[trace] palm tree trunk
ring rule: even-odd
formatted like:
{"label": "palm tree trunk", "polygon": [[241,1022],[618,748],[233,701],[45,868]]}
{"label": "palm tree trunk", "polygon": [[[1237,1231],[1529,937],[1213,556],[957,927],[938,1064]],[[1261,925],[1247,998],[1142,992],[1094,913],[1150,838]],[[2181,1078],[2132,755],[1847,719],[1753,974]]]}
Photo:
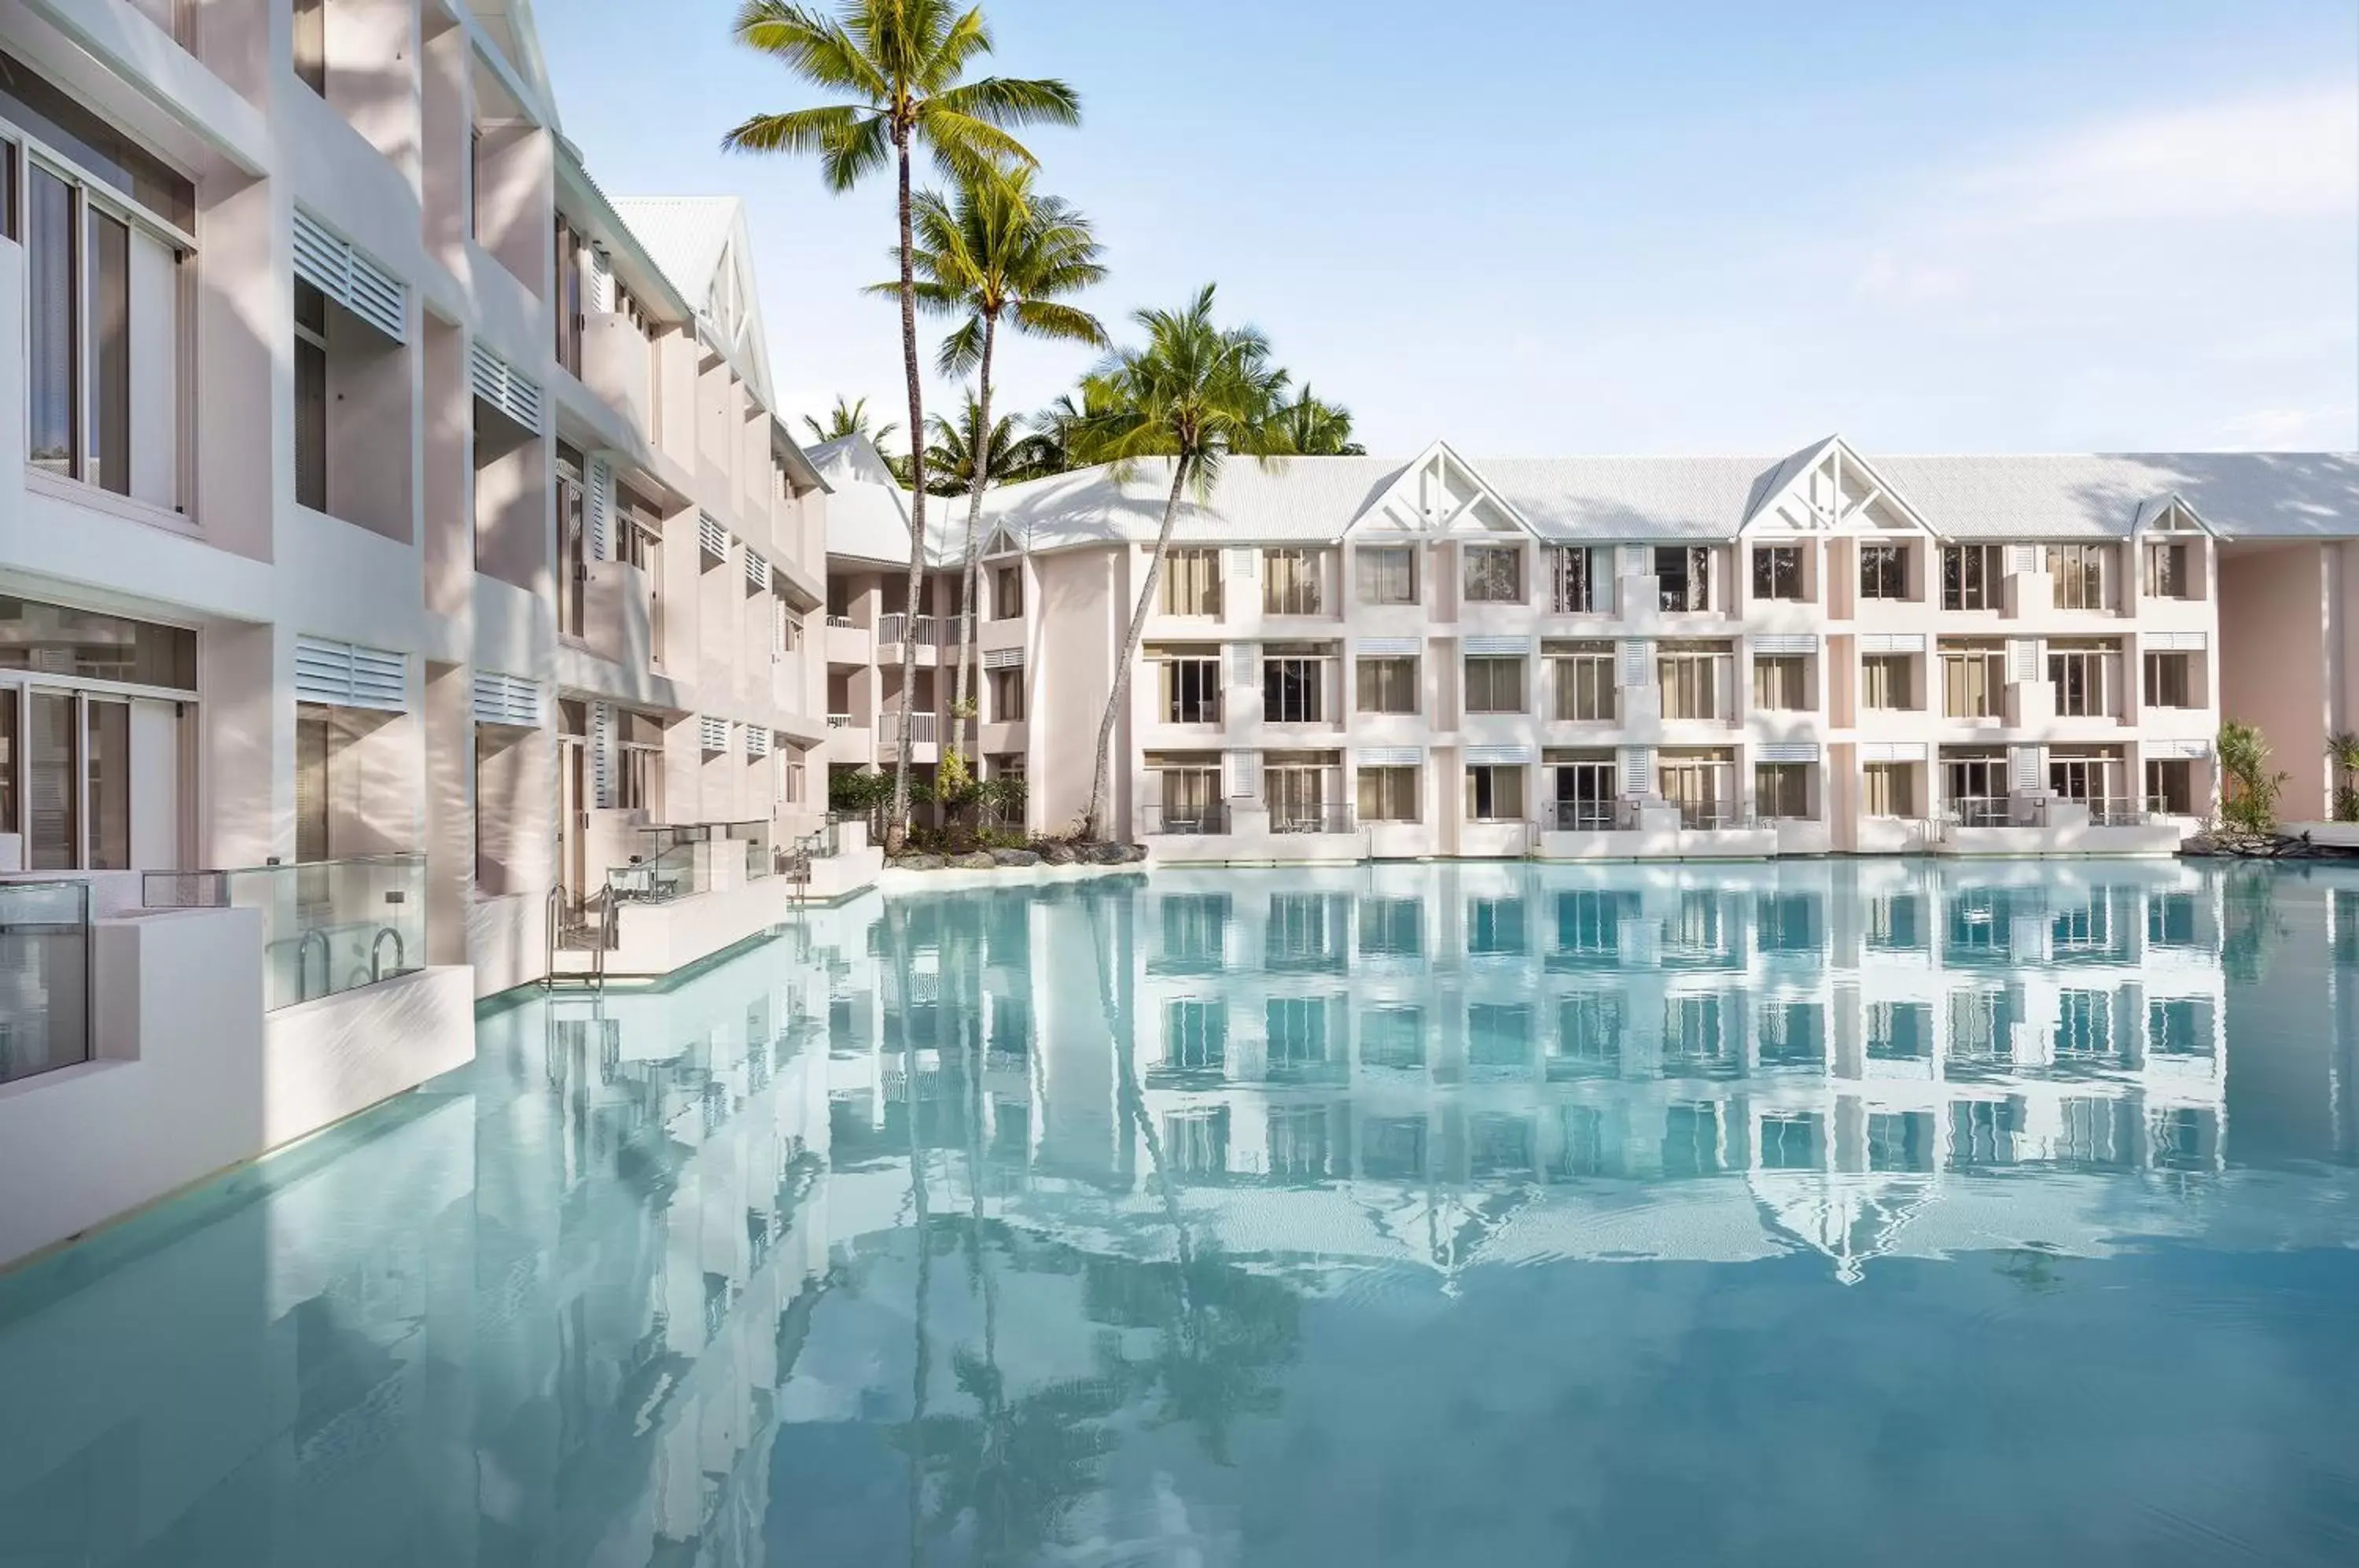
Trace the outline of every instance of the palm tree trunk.
{"label": "palm tree trunk", "polygon": [[901,721],[895,771],[895,785],[886,832],[886,848],[897,851],[908,839],[910,814],[909,773],[913,743],[911,716],[917,663],[916,622],[924,588],[926,481],[925,477],[921,378],[918,347],[913,256],[914,244],[908,130],[895,131],[898,162],[899,289],[910,431],[911,532],[900,694]]}
{"label": "palm tree trunk", "polygon": [[1142,583],[1097,739],[1096,768],[1086,818],[1092,833],[1101,841],[1112,839],[1103,816],[1111,810],[1110,789],[1113,744],[1117,719],[1127,702],[1132,673],[1175,526],[1177,508],[1193,459],[1175,456],[1171,488],[1146,575]]}
{"label": "palm tree trunk", "polygon": [[[996,325],[995,314],[985,312],[975,431],[971,434],[972,469],[961,603],[953,724],[969,723],[955,716],[967,710],[970,698],[972,664],[979,659],[979,651],[974,648],[979,564],[981,498],[989,480],[992,382],[992,367]],[[980,779],[979,702],[972,715],[971,744],[964,748],[971,778]]]}

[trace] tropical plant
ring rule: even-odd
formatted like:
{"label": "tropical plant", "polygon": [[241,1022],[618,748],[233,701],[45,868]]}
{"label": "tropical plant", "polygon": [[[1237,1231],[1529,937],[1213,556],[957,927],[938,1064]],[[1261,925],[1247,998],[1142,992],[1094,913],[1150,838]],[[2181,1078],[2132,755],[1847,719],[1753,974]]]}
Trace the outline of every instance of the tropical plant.
{"label": "tropical plant", "polygon": [[977,442],[973,433],[979,423],[982,406],[973,394],[967,396],[963,418],[955,422],[931,415],[926,460],[929,487],[933,495],[951,498],[973,493],[978,463],[988,484],[1009,484],[1042,474],[1043,439],[1025,429],[1016,417],[1003,415],[993,422],[987,442]]}
{"label": "tropical plant", "polygon": [[1365,448],[1352,439],[1352,417],[1347,408],[1318,399],[1306,383],[1296,398],[1280,406],[1277,412],[1276,424],[1286,451],[1296,455],[1365,456]]}
{"label": "tropical plant", "polygon": [[899,426],[889,422],[882,426],[873,426],[866,409],[866,397],[848,400],[839,394],[824,423],[816,417],[806,415],[803,419],[815,442],[823,444],[854,436],[863,436],[880,450]]}
{"label": "tropical plant", "polygon": [[[992,419],[995,353],[1001,328],[1027,336],[1103,347],[1106,336],[1097,318],[1062,299],[1103,281],[1102,250],[1084,218],[1066,201],[1033,193],[1031,169],[982,169],[961,180],[951,198],[928,191],[916,199],[916,296],[919,309],[960,321],[940,345],[937,363],[946,376],[977,375],[978,386],[961,432],[939,419],[932,427],[939,441],[946,431],[961,436],[963,452],[943,447],[958,493],[968,497],[957,637],[956,701],[966,702],[979,659],[973,609],[978,587],[982,491],[1008,472],[995,462],[1002,430]],[[1011,421],[1005,428],[1011,460],[1017,436]],[[871,293],[891,291],[888,284],[873,286]],[[970,725],[970,740],[979,744],[979,731]]]}
{"label": "tropical plant", "polygon": [[1274,419],[1288,378],[1270,362],[1267,339],[1254,327],[1223,329],[1213,322],[1215,289],[1209,284],[1180,310],[1141,310],[1133,318],[1147,332],[1144,346],[1120,352],[1084,384],[1084,414],[1078,423],[1076,446],[1085,459],[1108,463],[1118,483],[1149,457],[1169,460],[1169,486],[1159,528],[1141,585],[1098,735],[1095,769],[1086,818],[1094,835],[1108,839],[1113,740],[1118,717],[1128,706],[1131,674],[1158,586],[1183,492],[1205,500],[1228,459],[1245,455],[1263,460],[1286,448]]}
{"label": "tropical plant", "polygon": [[[948,0],[842,0],[832,16],[787,0],[745,0],[734,25],[738,42],[777,60],[808,84],[844,95],[848,101],[753,116],[728,133],[723,145],[732,150],[818,156],[826,184],[840,194],[891,165],[897,176],[900,309],[911,450],[908,481],[911,496],[908,603],[916,606],[922,594],[926,541],[923,398],[916,323],[918,299],[911,169],[913,152],[923,151],[952,180],[978,180],[990,170],[1037,161],[1008,127],[1038,123],[1073,124],[1079,120],[1079,96],[1059,80],[988,77],[967,81],[967,71],[994,49],[980,6],[960,11]],[[910,747],[899,747],[886,840],[893,848],[908,834]],[[901,686],[903,713],[916,686],[916,643],[905,643]]]}
{"label": "tropical plant", "polygon": [[890,780],[885,774],[846,768],[831,770],[828,785],[829,811],[842,817],[857,817],[866,822],[873,833],[876,830],[878,814],[890,800]]}
{"label": "tropical plant", "polygon": [[2230,789],[2223,789],[2222,816],[2232,826],[2255,833],[2272,833],[2277,826],[2277,805],[2288,774],[2270,771],[2271,751],[2260,730],[2254,724],[2233,721],[2223,724],[2215,747],[2218,763]]}
{"label": "tropical plant", "polygon": [[2326,748],[2335,774],[2332,812],[2332,820],[2342,822],[2359,822],[2359,733],[2337,732],[2327,736]]}
{"label": "tropical plant", "polygon": [[1089,421],[1106,413],[1103,390],[1085,378],[1076,393],[1064,394],[1031,419],[1038,468],[1039,474],[1065,473],[1083,464],[1079,443]]}

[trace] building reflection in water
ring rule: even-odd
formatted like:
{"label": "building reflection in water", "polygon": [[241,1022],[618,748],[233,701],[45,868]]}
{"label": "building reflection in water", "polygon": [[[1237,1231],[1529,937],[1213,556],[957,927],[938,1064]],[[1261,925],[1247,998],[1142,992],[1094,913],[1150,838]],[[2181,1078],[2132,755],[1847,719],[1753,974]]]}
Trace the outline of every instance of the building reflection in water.
{"label": "building reflection in water", "polygon": [[864,902],[813,912],[774,942],[662,992],[530,1000],[484,1019],[478,1064],[384,1114],[7,1280],[0,1312],[0,1562],[843,1563],[939,1550],[944,1561],[1024,1561],[1059,1541],[1190,1543],[1210,1561],[1234,1554],[1234,1531],[1173,1491],[1176,1454],[1229,1460],[1245,1422],[1278,1414],[1324,1311],[1421,1278],[1456,1294],[1486,1265],[1761,1265],[1813,1258],[1810,1290],[1840,1293],[1897,1260],[1994,1254],[2006,1279],[2039,1290],[2059,1266],[2171,1244],[2277,1248],[2349,1243],[2335,1211],[2283,1184],[2354,1162],[2359,877],[2148,863],[1875,863],[1640,868],[1459,865],[1122,877]]}

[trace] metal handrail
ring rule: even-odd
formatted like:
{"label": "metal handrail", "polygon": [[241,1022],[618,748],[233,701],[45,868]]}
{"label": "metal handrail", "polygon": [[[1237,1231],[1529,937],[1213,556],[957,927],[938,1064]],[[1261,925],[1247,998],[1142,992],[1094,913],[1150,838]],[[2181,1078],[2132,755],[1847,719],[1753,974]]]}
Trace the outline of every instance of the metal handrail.
{"label": "metal handrail", "polygon": [[1353,807],[1339,803],[1322,803],[1285,808],[1272,807],[1268,829],[1272,833],[1344,834],[1355,832]]}
{"label": "metal handrail", "polygon": [[1621,825],[1630,811],[1627,803],[1617,800],[1559,800],[1548,803],[1541,821],[1552,831],[1564,832],[1611,831]]}
{"label": "metal handrail", "polygon": [[1751,827],[1755,819],[1747,809],[1734,803],[1708,805],[1682,802],[1678,805],[1682,831],[1719,831]]}
{"label": "metal handrail", "polygon": [[1144,833],[1152,835],[1192,836],[1223,835],[1231,832],[1227,803],[1215,801],[1199,806],[1181,807],[1176,815],[1165,805],[1149,803],[1143,808],[1145,819]]}
{"label": "metal handrail", "polygon": [[1959,826],[1972,828],[2007,826],[2014,825],[2014,809],[2010,797],[1959,797],[1945,802],[1943,815]]}

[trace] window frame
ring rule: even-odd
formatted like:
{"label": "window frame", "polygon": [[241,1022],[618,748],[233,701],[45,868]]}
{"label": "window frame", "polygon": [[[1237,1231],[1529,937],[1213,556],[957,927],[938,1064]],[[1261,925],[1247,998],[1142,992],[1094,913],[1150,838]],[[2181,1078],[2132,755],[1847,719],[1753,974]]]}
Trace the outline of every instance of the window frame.
{"label": "window frame", "polygon": [[1356,770],[1354,796],[1360,821],[1364,823],[1416,823],[1421,821],[1421,768],[1412,765],[1360,766]]}
{"label": "window frame", "polygon": [[[1411,545],[1359,546],[1353,551],[1354,593],[1359,604],[1373,605],[1417,605],[1420,601],[1418,564],[1419,547]],[[1405,593],[1397,598],[1381,591],[1388,585],[1391,572],[1397,563],[1406,584]]]}
{"label": "window frame", "polygon": [[[2143,654],[2141,706],[2180,711],[2202,706],[2197,700],[2193,653],[2173,649],[2147,649]],[[2177,687],[2178,701],[2162,701],[2166,687]],[[2175,669],[2177,672],[2174,680],[2163,680],[2163,670]]]}
{"label": "window frame", "polygon": [[1731,716],[1721,701],[1723,670],[1733,670],[1734,650],[1710,646],[1658,644],[1656,650],[1657,683],[1661,701],[1661,718],[1677,722],[1727,722]]}
{"label": "window frame", "polygon": [[[1864,540],[1859,545],[1859,599],[1882,603],[1905,602],[1908,598],[1908,546],[1898,541]],[[1888,585],[1893,591],[1883,591]]]}
{"label": "window frame", "polygon": [[[1523,563],[1526,551],[1520,543],[1462,543],[1460,580],[1462,602],[1468,604],[1524,604],[1527,597]],[[1508,566],[1506,592],[1499,592],[1492,564],[1504,561]]]}
{"label": "window frame", "polygon": [[[1752,659],[1752,706],[1757,712],[1804,713],[1815,711],[1810,698],[1810,656],[1803,654],[1755,654]],[[1776,690],[1790,683],[1791,692]]]}
{"label": "window frame", "polygon": [[1979,543],[1942,546],[1940,609],[1952,613],[1984,613],[2001,609],[2004,598],[2005,558],[2002,545]]}
{"label": "window frame", "polygon": [[2108,613],[2114,608],[2115,569],[2113,547],[2101,544],[2068,543],[2046,545],[2041,561],[2051,582],[2052,604],[2055,609]]}
{"label": "window frame", "polygon": [[[1528,792],[1526,764],[1475,764],[1465,768],[1465,820],[1470,822],[1520,822],[1526,821]],[[1502,811],[1501,794],[1511,793],[1516,799]],[[1510,778],[1514,780],[1512,790],[1502,790],[1502,780]]]}
{"label": "window frame", "polygon": [[[1462,711],[1467,714],[1522,714],[1528,711],[1527,659],[1524,655],[1473,654],[1462,656]],[[1502,667],[1512,667],[1513,691],[1512,705],[1503,704],[1498,686],[1508,671]],[[1478,666],[1481,677],[1478,704]]]}
{"label": "window frame", "polygon": [[[1265,648],[1261,658],[1261,684],[1264,702],[1263,723],[1288,724],[1320,724],[1329,722],[1324,714],[1325,655],[1290,652],[1273,653]],[[1290,683],[1295,702],[1283,700]]]}
{"label": "window frame", "polygon": [[1261,552],[1262,609],[1264,615],[1324,616],[1324,550],[1307,547],[1265,547]]}
{"label": "window frame", "polygon": [[[1940,648],[1937,653],[1941,673],[1941,717],[1976,719],[2004,717],[2006,707],[2006,649],[1977,647]],[[1975,688],[1977,681],[1964,672],[1978,670],[1982,700],[1978,710],[1962,710],[1953,704],[1953,696],[1962,688]]]}
{"label": "window frame", "polygon": [[[1420,712],[1420,659],[1415,654],[1362,655],[1355,657],[1354,683],[1354,706],[1357,713],[1412,717]],[[1386,700],[1396,686],[1403,688],[1399,705],[1387,705]],[[1405,671],[1391,667],[1405,667]]]}
{"label": "window frame", "polygon": [[1752,549],[1751,585],[1753,598],[1763,601],[1798,603],[1808,602],[1803,549],[1799,543],[1756,544]]}
{"label": "window frame", "polygon": [[[1617,656],[1612,648],[1568,650],[1543,655],[1550,669],[1550,721],[1560,723],[1618,723],[1619,672]],[[1593,711],[1582,713],[1584,705]]]}
{"label": "window frame", "polygon": [[1192,618],[1219,618],[1223,612],[1223,582],[1220,550],[1207,547],[1180,547],[1167,552],[1158,590],[1158,607],[1162,615]]}
{"label": "window frame", "polygon": [[[1161,721],[1167,724],[1219,725],[1223,722],[1224,705],[1220,654],[1162,655],[1157,659],[1163,667],[1160,687]],[[1190,695],[1185,689],[1188,683],[1182,673],[1183,668],[1201,671],[1201,690]],[[1209,705],[1209,716],[1202,711]]]}

